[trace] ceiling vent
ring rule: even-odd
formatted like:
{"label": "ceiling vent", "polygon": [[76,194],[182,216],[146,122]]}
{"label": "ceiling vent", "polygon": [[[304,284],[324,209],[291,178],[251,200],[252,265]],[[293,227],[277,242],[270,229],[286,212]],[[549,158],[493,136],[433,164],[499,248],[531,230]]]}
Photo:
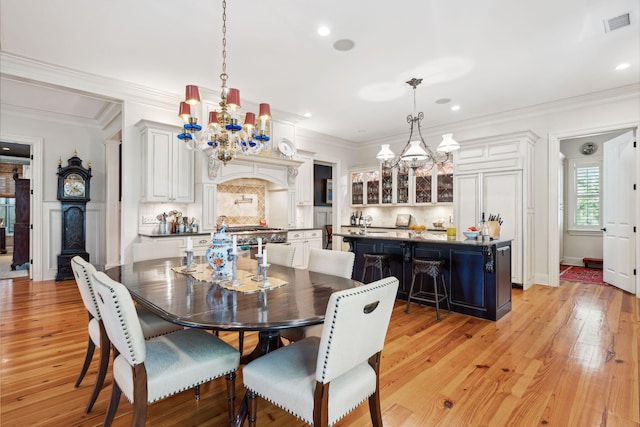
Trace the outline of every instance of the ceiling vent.
{"label": "ceiling vent", "polygon": [[630,25],[630,16],[629,12],[624,14],[620,15],[603,21],[605,27],[605,31],[608,32]]}

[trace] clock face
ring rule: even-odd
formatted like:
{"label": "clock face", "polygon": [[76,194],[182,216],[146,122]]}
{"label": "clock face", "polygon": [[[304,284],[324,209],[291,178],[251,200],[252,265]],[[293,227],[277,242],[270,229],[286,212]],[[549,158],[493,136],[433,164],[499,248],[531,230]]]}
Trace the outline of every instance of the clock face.
{"label": "clock face", "polygon": [[65,178],[64,183],[64,195],[68,197],[85,197],[85,185],[84,181],[80,175],[74,174],[70,174]]}

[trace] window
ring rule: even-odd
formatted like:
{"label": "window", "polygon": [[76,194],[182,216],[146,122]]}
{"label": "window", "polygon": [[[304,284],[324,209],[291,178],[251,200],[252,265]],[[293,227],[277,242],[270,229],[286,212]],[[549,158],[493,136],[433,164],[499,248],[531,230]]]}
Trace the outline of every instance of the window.
{"label": "window", "polygon": [[568,191],[570,230],[585,231],[599,231],[601,224],[601,217],[602,185],[601,178],[602,166],[600,161],[587,160],[583,159],[572,159],[570,162],[570,168],[572,172],[569,177]]}
{"label": "window", "polygon": [[14,231],[15,215],[15,198],[10,198],[0,197],[0,219],[6,229],[7,235],[12,235]]}
{"label": "window", "polygon": [[575,223],[579,226],[583,226],[600,225],[600,168],[596,166],[589,167],[576,167],[576,212]]}

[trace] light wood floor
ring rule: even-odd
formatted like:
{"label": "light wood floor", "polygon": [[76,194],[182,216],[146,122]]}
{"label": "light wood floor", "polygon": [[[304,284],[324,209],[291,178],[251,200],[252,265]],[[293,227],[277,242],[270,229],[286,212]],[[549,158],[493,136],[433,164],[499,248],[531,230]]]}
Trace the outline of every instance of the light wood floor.
{"label": "light wood floor", "polygon": [[[485,321],[463,315],[443,313],[443,321],[436,323],[433,309],[412,305],[409,316],[404,313],[404,304],[398,302],[393,314],[382,361],[381,391],[384,426],[640,426],[640,397],[639,372],[640,299],[611,287],[563,282],[559,288],[536,286],[526,292],[514,289],[513,311],[498,322]],[[1,393],[0,422],[1,426],[96,426],[102,423],[111,390],[110,372],[105,386],[91,414],[83,412],[92,387],[97,366],[95,362],[79,389],[73,387],[85,354],[87,316],[74,282],[32,282],[22,278],[0,281],[1,312]],[[223,379],[202,387],[202,399],[196,403],[190,390],[150,406],[148,424],[152,426],[223,426],[226,409]],[[290,415],[260,400],[258,426],[299,426],[303,424]],[[367,426],[371,424],[366,402],[341,422],[338,426]],[[128,426],[131,422],[131,406],[123,396],[114,426]],[[249,333],[245,347],[251,349],[256,337]],[[231,343],[236,344],[237,334],[222,334]],[[241,397],[244,392],[239,374],[236,393]]]}

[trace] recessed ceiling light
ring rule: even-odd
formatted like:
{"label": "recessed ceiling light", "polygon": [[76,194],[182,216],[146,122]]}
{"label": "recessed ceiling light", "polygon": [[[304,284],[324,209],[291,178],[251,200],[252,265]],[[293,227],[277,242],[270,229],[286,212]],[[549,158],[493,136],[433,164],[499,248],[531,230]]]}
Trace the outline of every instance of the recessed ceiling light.
{"label": "recessed ceiling light", "polygon": [[436,104],[446,104],[450,102],[452,100],[448,98],[442,98],[435,101]]}
{"label": "recessed ceiling light", "polygon": [[302,115],[306,118],[311,118],[312,116],[313,115],[309,112],[306,112]]}
{"label": "recessed ceiling light", "polygon": [[317,30],[317,32],[319,35],[324,37],[329,35],[331,33],[330,29],[326,26],[320,26]]}
{"label": "recessed ceiling light", "polygon": [[342,39],[337,41],[333,44],[333,45],[336,50],[341,51],[348,51],[352,49],[355,45],[355,44],[352,40],[348,39]]}
{"label": "recessed ceiling light", "polygon": [[451,109],[452,111],[456,111],[460,110],[460,106],[459,105],[455,105],[451,107]]}
{"label": "recessed ceiling light", "polygon": [[10,148],[8,147],[2,147],[2,150],[5,151],[10,151]]}
{"label": "recessed ceiling light", "polygon": [[630,64],[628,63],[621,63],[614,68],[617,70],[622,70],[626,69],[630,67]]}

